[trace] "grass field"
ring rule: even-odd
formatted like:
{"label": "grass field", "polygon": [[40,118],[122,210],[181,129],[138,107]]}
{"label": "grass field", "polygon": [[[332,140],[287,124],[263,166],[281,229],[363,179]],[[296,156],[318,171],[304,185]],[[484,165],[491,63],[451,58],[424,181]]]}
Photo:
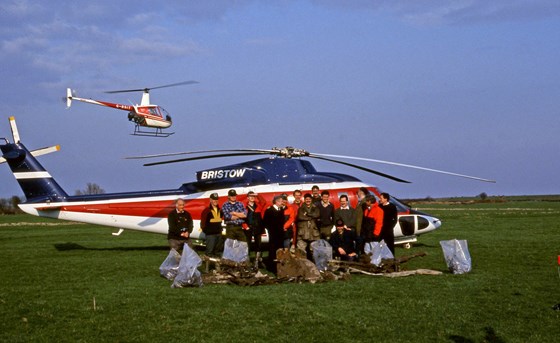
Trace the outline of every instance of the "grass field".
{"label": "grass field", "polygon": [[227,285],[207,285],[201,288],[171,289],[169,281],[158,276],[158,268],[168,253],[164,236],[127,231],[117,238],[110,235],[113,229],[37,218],[25,215],[0,216],[0,342],[242,342],[546,342],[558,342],[560,335],[560,312],[552,308],[560,302],[560,278],[557,261],[560,250],[560,201],[518,201],[514,202],[471,204],[419,204],[421,209],[442,219],[443,228],[422,237],[411,250],[397,249],[397,256],[424,251],[428,256],[411,260],[404,269],[424,268],[447,271],[438,241],[456,238],[467,240],[473,261],[473,271],[465,275],[416,276],[389,278],[353,275],[351,280],[313,284],[287,284],[253,287],[242,287]]}

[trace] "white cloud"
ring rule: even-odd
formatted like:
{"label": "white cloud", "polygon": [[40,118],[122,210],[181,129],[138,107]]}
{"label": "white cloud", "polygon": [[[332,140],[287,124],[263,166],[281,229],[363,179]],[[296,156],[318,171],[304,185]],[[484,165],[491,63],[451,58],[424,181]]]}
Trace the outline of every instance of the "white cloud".
{"label": "white cloud", "polygon": [[375,1],[355,0],[318,0],[312,2],[317,6],[323,6],[334,7],[340,10],[362,10],[385,11],[393,12],[398,17],[407,22],[417,25],[428,25],[469,24],[492,21],[499,22],[505,21],[534,20],[560,16],[560,2],[556,0],[452,0],[445,1],[439,0],[379,0]]}

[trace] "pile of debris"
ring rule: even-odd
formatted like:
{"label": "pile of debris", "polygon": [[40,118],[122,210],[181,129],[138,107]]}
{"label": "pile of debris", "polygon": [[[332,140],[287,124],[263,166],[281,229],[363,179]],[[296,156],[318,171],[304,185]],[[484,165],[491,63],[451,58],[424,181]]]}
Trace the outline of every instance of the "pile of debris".
{"label": "pile of debris", "polygon": [[[438,275],[443,272],[423,269],[408,271],[401,271],[401,265],[413,258],[425,256],[427,253],[418,253],[393,259],[382,259],[377,265],[372,262],[372,254],[363,254],[358,262],[335,260],[330,257],[318,254],[314,257],[316,264],[307,259],[306,253],[297,249],[293,251],[286,249],[279,249],[276,254],[277,275],[262,273],[259,268],[263,264],[258,253],[253,264],[249,262],[248,254],[231,254],[236,260],[225,258],[199,257],[197,253],[185,245],[182,257],[176,250],[171,250],[167,258],[160,267],[160,275],[173,281],[173,289],[188,286],[201,286],[205,284],[232,284],[244,286],[252,286],[276,284],[286,282],[308,282],[312,283],[341,280],[346,280],[350,278],[351,273],[359,273],[368,275],[396,277],[420,274]],[[203,263],[205,264],[203,274],[199,270]],[[246,245],[241,247],[234,251],[247,249]],[[319,262],[320,257],[324,260]]]}
{"label": "pile of debris", "polygon": [[340,280],[345,280],[349,278],[349,273],[342,271],[336,273],[329,270],[319,270],[316,264],[306,258],[306,253],[296,249],[295,253],[285,249],[279,249],[277,252],[277,275],[279,279],[285,282],[307,282],[314,283],[323,281]]}
{"label": "pile of debris", "polygon": [[352,273],[360,273],[368,275],[380,275],[394,273],[399,273],[401,270],[401,264],[406,262],[413,258],[426,256],[425,251],[411,255],[392,259],[382,259],[380,264],[378,265],[371,263],[371,259],[369,254],[364,254],[360,256],[360,260],[356,262],[333,260],[329,261],[329,267],[333,270],[346,269]]}
{"label": "pile of debris", "polygon": [[369,256],[363,255],[361,260],[357,262],[350,262],[335,260],[329,260],[327,269],[320,271],[314,263],[306,258],[306,254],[298,250],[292,252],[286,249],[279,249],[276,256],[277,268],[277,277],[263,273],[258,268],[258,260],[256,266],[247,261],[241,263],[226,259],[203,257],[202,261],[206,263],[205,271],[202,275],[203,284],[232,284],[246,286],[252,286],[276,284],[287,282],[295,282],[299,283],[306,282],[314,283],[327,281],[346,280],[350,278],[351,273],[359,273],[369,275],[393,277],[406,276],[416,274],[428,274],[432,275],[441,274],[441,272],[421,269],[412,271],[401,271],[401,264],[413,258],[425,256],[427,253],[418,253],[413,255],[400,257],[396,259],[385,260],[378,266],[371,264]]}
{"label": "pile of debris", "polygon": [[[221,258],[222,259],[207,257],[205,256],[201,259],[206,263],[205,272],[202,276],[203,283],[208,284],[232,284],[244,286],[252,286],[276,284],[278,282],[275,277],[261,273],[259,269],[247,261],[243,262],[236,262],[232,260]],[[212,263],[215,268],[209,271],[209,267]]]}

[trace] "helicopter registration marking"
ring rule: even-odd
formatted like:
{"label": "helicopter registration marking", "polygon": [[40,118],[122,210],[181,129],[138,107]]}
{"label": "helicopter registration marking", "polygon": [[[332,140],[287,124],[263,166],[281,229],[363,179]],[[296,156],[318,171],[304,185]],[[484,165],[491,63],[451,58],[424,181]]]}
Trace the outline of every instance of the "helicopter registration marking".
{"label": "helicopter registration marking", "polygon": [[236,178],[243,177],[244,174],[246,170],[246,168],[241,168],[243,169],[221,170],[216,170],[202,171],[201,174],[200,179],[203,180],[213,179],[232,178]]}

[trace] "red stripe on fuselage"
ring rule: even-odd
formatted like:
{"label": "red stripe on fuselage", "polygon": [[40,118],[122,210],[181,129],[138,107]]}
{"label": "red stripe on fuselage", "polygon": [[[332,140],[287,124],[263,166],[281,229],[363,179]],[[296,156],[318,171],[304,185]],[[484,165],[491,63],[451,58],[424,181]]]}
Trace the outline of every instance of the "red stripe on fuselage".
{"label": "red stripe on fuselage", "polygon": [[[85,202],[78,205],[65,205],[60,207],[61,211],[90,213],[112,215],[119,215],[145,217],[166,218],[169,212],[175,208],[174,200],[154,200],[150,201],[124,202],[99,203],[101,202],[89,203]],[[341,188],[339,189],[329,189],[330,195],[329,200],[336,208],[340,206],[339,201],[339,196],[345,193],[348,197],[351,205],[355,208],[358,202],[357,195],[358,188]],[[195,220],[200,220],[202,211],[210,204],[208,198],[200,198],[196,199],[185,199],[185,208]],[[271,205],[274,197],[282,193],[277,192],[263,193],[259,193],[265,198],[267,205]],[[236,201],[246,202],[246,194],[239,194]],[[227,200],[227,196],[221,196],[219,202],[221,207]],[[379,196],[378,190],[373,187],[368,187],[369,190]],[[311,190],[303,189],[301,194],[311,193]],[[291,197],[292,192],[285,192]]]}
{"label": "red stripe on fuselage", "polygon": [[131,111],[135,109],[134,108],[133,106],[115,103],[108,102],[96,100],[94,100],[101,104],[105,106],[110,107],[121,110]]}

